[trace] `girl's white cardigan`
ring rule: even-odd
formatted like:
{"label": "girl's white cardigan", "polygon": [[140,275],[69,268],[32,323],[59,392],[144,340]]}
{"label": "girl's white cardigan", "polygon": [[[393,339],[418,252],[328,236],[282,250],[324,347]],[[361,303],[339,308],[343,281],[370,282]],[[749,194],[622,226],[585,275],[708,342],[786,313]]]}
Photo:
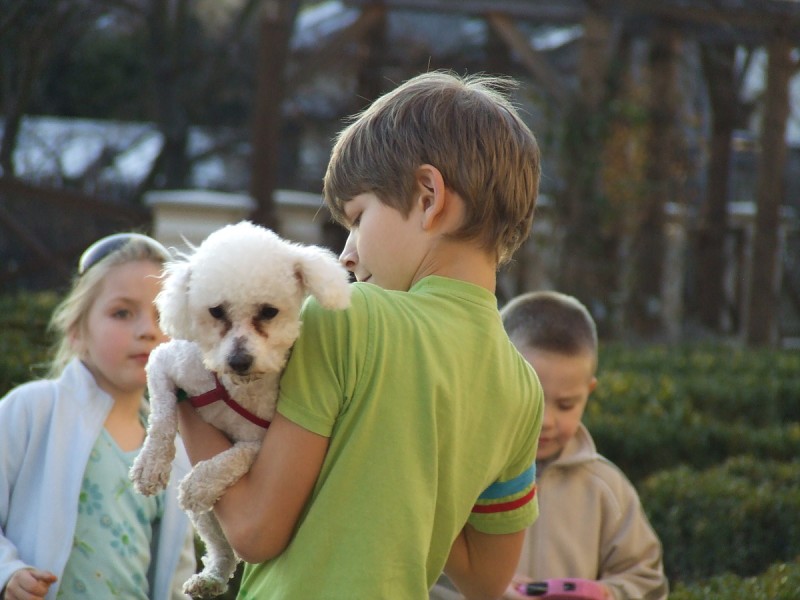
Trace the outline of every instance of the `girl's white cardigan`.
{"label": "girl's white cardigan", "polygon": [[[0,591],[4,588],[13,572],[28,565],[47,570],[60,576],[71,552],[78,511],[79,494],[87,460],[113,403],[110,396],[98,388],[92,375],[78,359],[73,359],[58,379],[33,381],[13,389],[0,403]],[[164,514],[158,530],[154,532],[154,564],[149,571],[151,596],[154,600],[186,599],[180,590],[184,581],[195,571],[193,533],[187,517],[177,504],[176,484],[191,469],[185,451],[178,440],[178,448],[165,498]],[[59,581],[50,588],[47,599],[54,599],[58,591]]]}

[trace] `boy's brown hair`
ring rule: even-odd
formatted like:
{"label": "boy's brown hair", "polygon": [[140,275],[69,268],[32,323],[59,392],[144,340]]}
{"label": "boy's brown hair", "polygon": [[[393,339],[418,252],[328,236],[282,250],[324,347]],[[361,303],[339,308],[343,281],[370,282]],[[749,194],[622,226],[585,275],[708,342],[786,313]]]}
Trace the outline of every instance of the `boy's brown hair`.
{"label": "boy's brown hair", "polygon": [[513,343],[519,348],[530,348],[554,352],[571,356],[585,352],[591,352],[596,362],[598,351],[598,340],[595,322],[588,310],[582,303],[572,296],[553,291],[528,292],[516,297],[503,307],[501,314],[504,327]]}
{"label": "boy's brown hair", "polygon": [[376,100],[339,134],[324,179],[324,197],[335,219],[345,224],[344,203],[361,193],[373,193],[384,203],[408,216],[413,198],[416,169],[423,164],[433,165],[441,172],[446,186],[458,193],[465,203],[465,221],[454,237],[478,240],[485,249],[496,252],[498,264],[506,262],[529,235],[537,198],[540,173],[540,155],[536,139],[505,94],[514,86],[513,80],[482,75],[460,77],[451,73],[436,71],[418,75]]}

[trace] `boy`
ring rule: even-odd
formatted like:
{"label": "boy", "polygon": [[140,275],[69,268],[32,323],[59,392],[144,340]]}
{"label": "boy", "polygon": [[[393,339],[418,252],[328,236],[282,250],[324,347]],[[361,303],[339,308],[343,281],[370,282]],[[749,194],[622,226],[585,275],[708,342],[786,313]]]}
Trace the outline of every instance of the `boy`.
{"label": "boy", "polygon": [[[521,576],[515,577],[516,583],[553,578],[578,578],[598,580],[605,589],[607,598],[617,600],[639,598],[651,600],[667,598],[668,586],[663,570],[661,544],[642,509],[635,489],[621,471],[597,452],[590,434],[581,421],[589,397],[597,383],[595,376],[598,358],[598,343],[595,324],[587,309],[576,298],[555,292],[534,292],[519,296],[508,303],[501,312],[504,325],[512,341],[537,372],[545,394],[545,411],[536,459],[538,495],[542,517],[529,529],[518,570]],[[507,591],[506,598],[525,598],[512,588]]]}
{"label": "boy", "polygon": [[[443,568],[468,597],[500,597],[512,577],[526,529],[537,517],[533,463],[543,410],[543,393],[533,370],[516,351],[503,330],[494,294],[496,268],[513,254],[529,233],[538,191],[539,151],[533,135],[497,87],[501,80],[433,72],[417,76],[377,100],[339,134],[324,180],[324,197],[334,216],[351,231],[340,259],[356,278],[349,310],[325,311],[312,299],[304,306],[303,328],[283,376],[277,414],[250,473],[225,493],[214,508],[234,549],[249,563],[240,588],[240,598],[423,599]],[[186,407],[181,407],[181,429],[192,462],[208,459],[231,445]]]}

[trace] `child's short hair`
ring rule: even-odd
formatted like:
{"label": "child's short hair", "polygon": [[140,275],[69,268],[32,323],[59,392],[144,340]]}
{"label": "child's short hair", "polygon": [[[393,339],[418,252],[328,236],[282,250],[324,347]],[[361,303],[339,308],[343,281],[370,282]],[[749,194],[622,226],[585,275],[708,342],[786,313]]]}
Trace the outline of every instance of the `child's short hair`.
{"label": "child's short hair", "polygon": [[465,202],[465,223],[454,235],[461,239],[477,239],[487,250],[496,252],[498,264],[506,262],[529,235],[538,193],[540,173],[540,155],[536,139],[505,94],[516,84],[511,79],[478,75],[460,77],[451,73],[437,71],[418,75],[376,100],[339,134],[324,179],[324,197],[335,219],[344,223],[344,203],[361,193],[373,193],[384,203],[408,216],[412,203],[416,168],[429,163],[441,172],[446,186],[458,193]]}
{"label": "child's short hair", "polygon": [[588,351],[597,359],[598,341],[595,321],[585,306],[572,296],[552,291],[540,291],[522,294],[508,302],[501,311],[503,325],[513,343],[520,348],[532,348],[570,355],[574,355]]}
{"label": "child's short hair", "polygon": [[134,233],[123,233],[105,237],[91,245],[82,256],[70,290],[54,311],[49,324],[49,330],[57,336],[47,377],[57,377],[75,354],[70,337],[72,332],[81,331],[85,328],[87,315],[99,293],[101,285],[106,276],[114,267],[134,261],[147,260],[162,265],[171,258],[168,250],[157,241],[142,234]]}

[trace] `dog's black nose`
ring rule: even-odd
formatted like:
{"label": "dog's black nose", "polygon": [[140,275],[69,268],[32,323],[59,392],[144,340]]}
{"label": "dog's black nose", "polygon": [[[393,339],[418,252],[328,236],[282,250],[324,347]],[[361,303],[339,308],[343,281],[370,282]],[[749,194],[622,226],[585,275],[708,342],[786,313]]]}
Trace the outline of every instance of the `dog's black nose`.
{"label": "dog's black nose", "polygon": [[237,352],[229,357],[228,364],[233,370],[239,374],[244,374],[249,370],[253,362],[253,358],[249,353],[241,352]]}

